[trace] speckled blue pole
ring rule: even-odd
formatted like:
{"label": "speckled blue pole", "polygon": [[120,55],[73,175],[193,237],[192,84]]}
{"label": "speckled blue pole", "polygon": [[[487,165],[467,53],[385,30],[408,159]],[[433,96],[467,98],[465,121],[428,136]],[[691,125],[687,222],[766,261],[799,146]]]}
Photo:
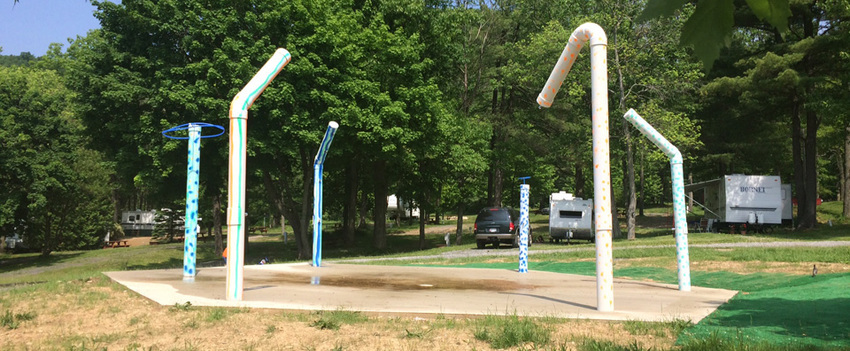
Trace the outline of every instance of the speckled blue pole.
{"label": "speckled blue pole", "polygon": [[518,273],[528,273],[528,247],[529,225],[529,194],[530,186],[527,184],[520,184],[520,218],[519,229],[520,233],[519,238],[519,264]]}
{"label": "speckled blue pole", "polygon": [[183,268],[184,272],[183,277],[184,281],[193,281],[196,274],[196,248],[198,229],[198,208],[199,186],[200,146],[200,140],[201,126],[190,124],[188,129],[189,133],[188,146],[188,155],[186,207],[184,222],[185,231],[184,238],[184,263]]}
{"label": "speckled blue pole", "polygon": [[687,227],[683,169],[683,159],[681,154],[677,148],[632,109],[630,109],[623,117],[632,124],[643,134],[648,138],[666,154],[670,158],[672,181],[673,202],[677,259],[678,263],[678,269],[679,291],[690,291],[691,287],[689,266],[688,231]]}
{"label": "speckled blue pole", "polygon": [[323,165],[333,138],[338,127],[338,122],[331,121],[329,124],[314,161],[314,182],[313,233],[313,267],[321,267],[322,245],[322,218],[323,184]]}

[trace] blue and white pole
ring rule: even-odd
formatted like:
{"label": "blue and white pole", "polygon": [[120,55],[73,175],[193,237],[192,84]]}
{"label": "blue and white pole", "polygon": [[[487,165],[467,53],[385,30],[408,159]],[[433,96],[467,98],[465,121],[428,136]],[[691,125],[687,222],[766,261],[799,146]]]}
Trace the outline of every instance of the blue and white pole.
{"label": "blue and white pole", "polygon": [[312,265],[315,267],[321,267],[322,245],[322,213],[323,191],[323,165],[335,133],[339,126],[337,122],[330,121],[314,161],[314,188],[313,195],[314,199],[313,214],[313,260]]}
{"label": "blue and white pole", "polygon": [[521,177],[523,184],[520,185],[520,203],[519,244],[519,264],[518,273],[528,273],[528,247],[529,225],[529,194],[530,186],[525,184],[525,180],[531,177]]}
{"label": "blue and white pole", "polygon": [[644,135],[657,146],[670,158],[672,182],[676,246],[678,266],[679,291],[691,291],[689,264],[688,233],[687,227],[684,184],[683,173],[683,159],[679,150],[673,145],[669,141],[632,109],[630,109],[623,117],[632,124]]}
{"label": "blue and white pole", "polygon": [[[196,267],[197,237],[199,231],[198,220],[199,179],[200,161],[200,139],[217,137],[224,133],[224,128],[221,126],[200,122],[185,124],[162,131],[163,136],[171,139],[188,140],[186,209],[184,220],[184,256],[183,281],[193,281],[197,271]],[[213,135],[201,136],[201,130],[205,127],[211,127],[219,129],[219,133]],[[171,132],[188,130],[188,137],[170,135]]]}
{"label": "blue and white pole", "polygon": [[186,206],[184,224],[185,229],[184,240],[184,254],[183,277],[184,281],[193,281],[196,274],[196,250],[197,236],[199,231],[198,222],[199,173],[200,161],[200,145],[201,127],[195,124],[189,124],[189,132],[187,165]]}

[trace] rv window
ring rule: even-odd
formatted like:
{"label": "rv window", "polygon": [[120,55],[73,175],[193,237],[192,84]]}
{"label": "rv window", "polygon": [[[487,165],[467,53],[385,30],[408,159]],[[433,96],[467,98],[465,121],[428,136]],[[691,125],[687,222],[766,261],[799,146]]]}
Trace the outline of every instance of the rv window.
{"label": "rv window", "polygon": [[134,221],[134,217],[132,215],[128,217],[128,222],[132,222]]}
{"label": "rv window", "polygon": [[140,216],[138,213],[136,216],[136,220],[140,220]]}
{"label": "rv window", "polygon": [[560,211],[559,212],[560,218],[578,218],[578,219],[582,218],[582,212],[580,211],[566,211],[562,210]]}

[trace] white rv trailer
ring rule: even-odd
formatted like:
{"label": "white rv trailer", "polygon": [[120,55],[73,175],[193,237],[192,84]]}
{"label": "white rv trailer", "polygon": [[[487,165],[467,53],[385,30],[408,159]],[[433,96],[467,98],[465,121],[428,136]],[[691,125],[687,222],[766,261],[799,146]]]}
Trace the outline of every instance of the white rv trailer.
{"label": "white rv trailer", "polygon": [[736,175],[727,175],[722,178],[704,182],[686,185],[685,192],[691,192],[704,191],[702,206],[706,209],[705,217],[722,223],[733,224],[745,223],[756,224],[781,224],[785,216],[790,216],[791,199],[790,186],[782,184],[779,176]]}
{"label": "white rv trailer", "polygon": [[593,218],[593,200],[574,197],[572,194],[563,191],[550,194],[549,233],[552,240],[559,241],[562,239],[585,239],[590,241],[594,241]]}
{"label": "white rv trailer", "polygon": [[411,203],[400,198],[394,194],[387,196],[387,212],[393,219],[397,217],[404,218],[419,218],[420,214],[420,211],[418,207],[411,208]]}
{"label": "white rv trailer", "polygon": [[126,235],[136,235],[134,236],[142,235],[144,236],[151,235],[156,224],[155,218],[156,216],[156,211],[154,210],[145,211],[141,210],[134,210],[130,211],[126,211],[122,212],[122,221],[121,225]]}

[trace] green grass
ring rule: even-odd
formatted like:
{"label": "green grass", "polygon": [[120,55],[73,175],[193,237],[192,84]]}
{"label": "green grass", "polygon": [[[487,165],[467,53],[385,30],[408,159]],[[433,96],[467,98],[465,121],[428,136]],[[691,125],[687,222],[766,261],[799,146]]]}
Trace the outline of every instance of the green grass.
{"label": "green grass", "polygon": [[309,325],[318,329],[338,330],[342,324],[352,324],[364,322],[369,318],[356,311],[336,310],[333,311],[318,311],[313,314],[316,318]]}
{"label": "green grass", "polygon": [[[632,341],[632,343],[626,346],[621,345],[610,341],[600,341],[589,338],[585,338],[579,345],[579,350],[584,351],[647,351],[654,350],[651,348],[644,348],[641,344],[636,341]],[[562,350],[567,350],[567,348],[563,346]]]}
{"label": "green grass", "polygon": [[499,349],[503,349],[521,345],[527,343],[531,343],[537,346],[546,345],[550,342],[551,332],[547,327],[540,325],[530,318],[521,318],[515,315],[507,316],[495,316],[489,315],[474,321],[474,338],[487,342],[493,347]]}
{"label": "green grass", "polygon": [[[773,273],[738,274],[734,272],[710,272],[692,271],[692,285],[739,290],[743,292],[694,327],[684,320],[663,323],[625,322],[623,327],[633,335],[679,336],[678,347],[684,350],[797,350],[850,349],[850,321],[845,316],[850,307],[846,292],[850,282],[850,273],[821,274],[812,279],[808,271],[793,275]],[[70,296],[69,303],[85,307],[97,306],[109,297],[107,293],[83,288],[87,286],[106,286],[114,284],[100,274],[105,271],[182,267],[182,243],[90,251],[56,252],[45,258],[37,254],[0,255],[0,285],[6,285],[0,301],[6,312],[0,315],[0,324],[7,329],[19,328],[37,317],[34,313],[11,310],[10,301],[25,298],[34,292]],[[436,328],[471,328],[470,334],[496,348],[507,347],[557,349],[560,340],[552,340],[547,320],[512,316],[491,316],[471,321],[471,325],[442,317],[428,323],[427,329],[416,323],[401,328],[400,338],[411,339],[430,338]],[[676,272],[665,268],[675,266],[675,242],[670,229],[639,228],[636,240],[616,239],[614,244],[615,276],[674,284],[677,280]],[[368,232],[358,232],[354,247],[344,246],[340,233],[326,231],[324,259],[434,255],[455,250],[475,250],[471,234],[464,232],[464,245],[443,247],[443,234],[426,234],[426,250],[419,250],[419,237],[415,235],[388,235],[388,249],[378,250],[371,248],[372,239]],[[789,262],[824,262],[850,264],[850,247],[708,248],[690,246],[690,261]],[[850,240],[850,224],[837,216],[842,208],[832,203],[826,203],[819,208],[819,219],[833,219],[833,225],[805,231],[776,230],[772,233],[745,236],[713,233],[690,233],[690,245],[744,242]],[[594,244],[580,242],[569,245],[532,245],[530,269],[565,273],[595,275]],[[292,238],[285,244],[271,231],[248,244],[246,263],[268,257],[277,262],[299,261]],[[353,311],[322,311],[311,314],[285,315],[320,329],[337,330],[343,325],[365,322],[370,319]],[[224,320],[240,309],[197,308],[186,302],[169,308],[173,313],[187,313],[183,328],[191,330]],[[454,265],[479,268],[516,269],[516,256],[458,259],[423,259],[400,262],[406,264]],[[66,339],[59,347],[66,349],[101,349],[109,342],[110,335]],[[626,345],[590,339],[578,345],[581,350],[644,350],[643,346],[633,342]],[[212,242],[200,242],[198,254],[199,262],[220,260],[213,252]],[[547,216],[533,215],[530,222],[536,226],[535,235],[544,235]],[[143,328],[149,321],[135,317],[129,324]],[[571,252],[543,253],[539,250],[570,248]],[[274,324],[264,327],[268,335],[277,332]],[[197,349],[196,345],[186,344],[174,349]],[[627,265],[617,263],[629,259],[642,259]],[[374,264],[401,264],[397,260]]]}

